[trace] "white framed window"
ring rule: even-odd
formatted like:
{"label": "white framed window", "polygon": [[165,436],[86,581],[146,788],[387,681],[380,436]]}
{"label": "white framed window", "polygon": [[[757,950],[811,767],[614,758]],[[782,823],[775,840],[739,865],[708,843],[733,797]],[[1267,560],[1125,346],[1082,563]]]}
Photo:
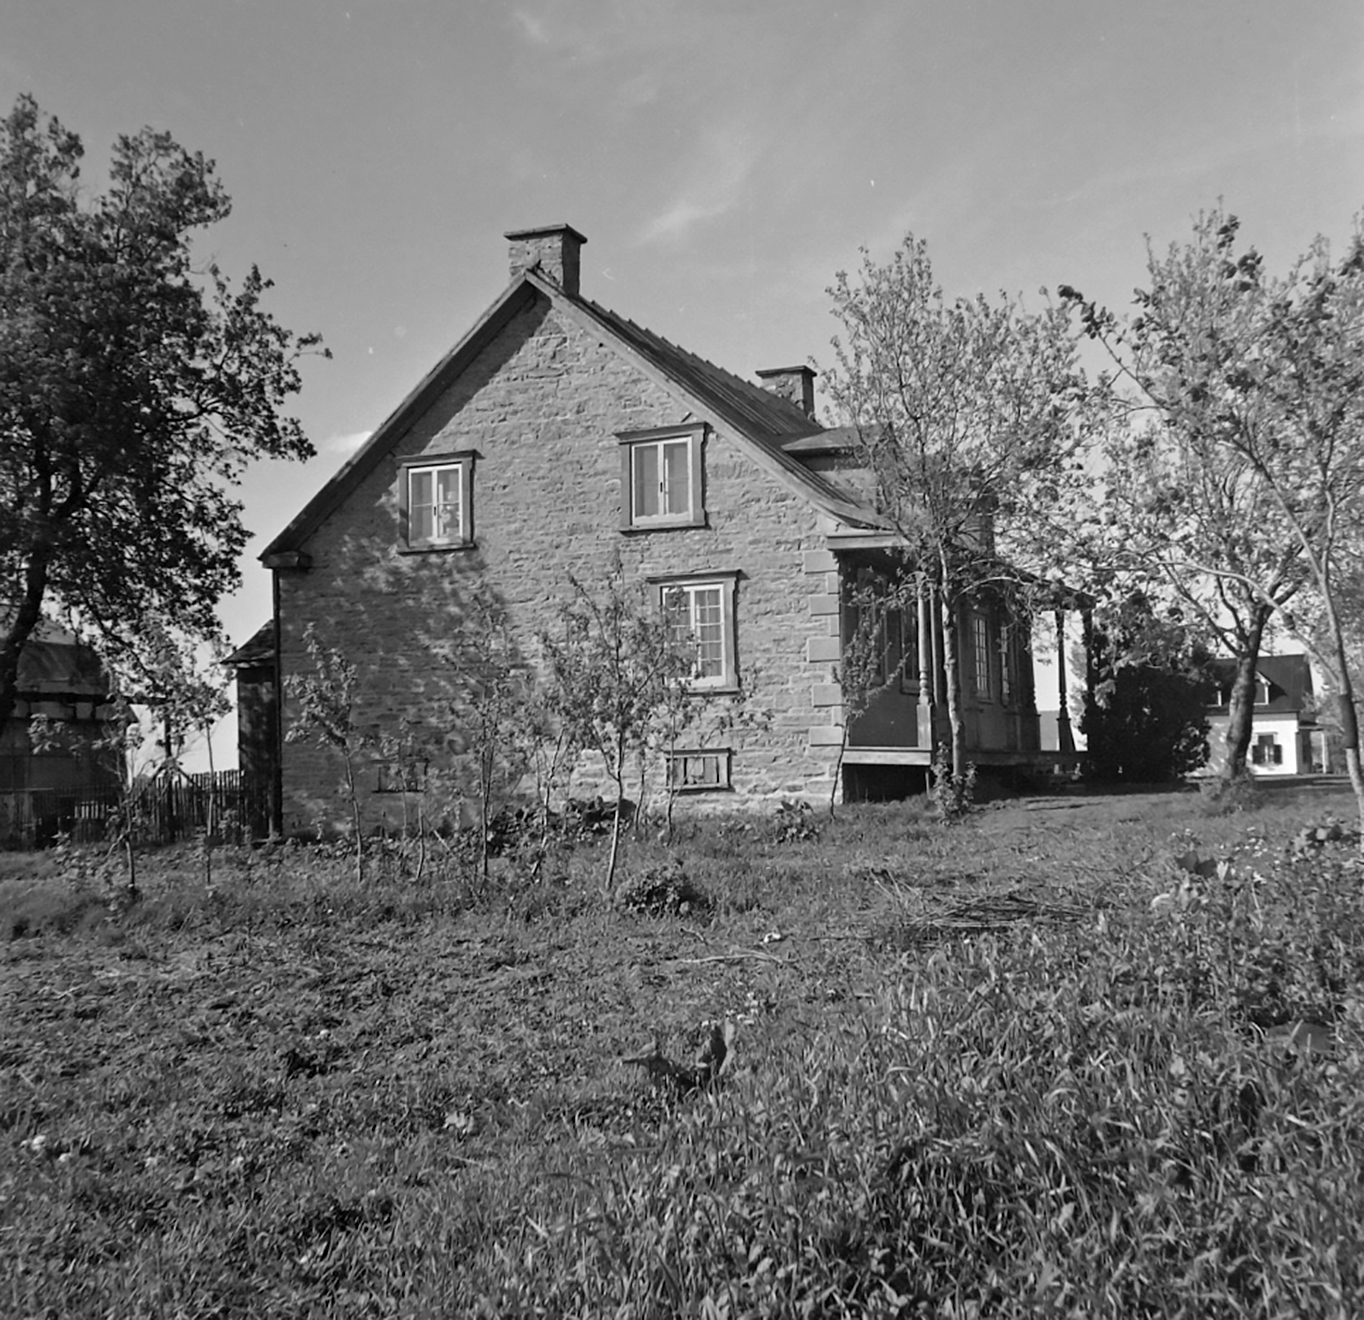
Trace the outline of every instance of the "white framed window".
{"label": "white framed window", "polygon": [[730,690],[738,687],[735,638],[735,584],[737,573],[721,576],[654,579],[660,593],[659,600],[674,642],[694,656],[689,686],[698,690]]}
{"label": "white framed window", "polygon": [[621,433],[622,528],[627,531],[705,525],[702,454],[705,427],[698,425],[677,428]]}
{"label": "white framed window", "polygon": [[412,460],[403,464],[400,475],[400,502],[404,546],[410,550],[454,548],[472,545],[472,454]]}
{"label": "white framed window", "polygon": [[726,749],[677,749],[666,753],[668,783],[674,792],[689,793],[727,790],[731,788],[731,750]]}

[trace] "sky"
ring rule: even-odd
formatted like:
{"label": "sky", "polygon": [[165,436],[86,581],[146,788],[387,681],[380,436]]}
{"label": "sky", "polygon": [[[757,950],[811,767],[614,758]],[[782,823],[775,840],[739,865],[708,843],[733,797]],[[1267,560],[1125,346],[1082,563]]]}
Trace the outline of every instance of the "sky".
{"label": "sky", "polygon": [[267,306],[286,327],[322,333],[333,357],[307,360],[292,408],[319,452],[307,465],[260,464],[242,484],[245,524],[254,534],[243,563],[244,587],[220,609],[228,634],[239,643],[270,615],[270,578],[255,556],[506,287],[508,230],[567,221],[584,234],[582,293],[743,376],[769,366],[832,362],[829,285],[866,250],[884,261],[910,232],[924,241],[948,295],[1007,292],[1034,306],[1063,283],[1122,311],[1142,279],[1148,237],[1159,248],[1188,236],[1194,215],[1222,203],[1274,270],[1283,270],[1320,232],[1341,243],[1364,204],[1364,4],[1346,0],[694,0],[0,0],[0,109],[27,92],[86,142],[86,178],[95,192],[114,137],[151,124],[215,161],[234,211],[197,244],[238,281],[254,262],[275,284]]}

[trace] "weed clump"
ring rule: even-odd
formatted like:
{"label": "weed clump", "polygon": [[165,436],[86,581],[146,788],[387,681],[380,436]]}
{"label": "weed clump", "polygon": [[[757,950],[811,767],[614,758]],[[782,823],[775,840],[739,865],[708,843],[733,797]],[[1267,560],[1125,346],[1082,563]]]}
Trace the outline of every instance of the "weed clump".
{"label": "weed clump", "polygon": [[703,888],[689,879],[682,868],[673,862],[647,867],[629,878],[616,890],[616,903],[625,910],[653,916],[700,916],[709,913],[713,906],[713,899]]}
{"label": "weed clump", "polygon": [[1262,791],[1249,774],[1243,774],[1229,780],[1220,777],[1201,783],[1199,793],[1201,815],[1211,817],[1234,815],[1256,810],[1262,805]]}

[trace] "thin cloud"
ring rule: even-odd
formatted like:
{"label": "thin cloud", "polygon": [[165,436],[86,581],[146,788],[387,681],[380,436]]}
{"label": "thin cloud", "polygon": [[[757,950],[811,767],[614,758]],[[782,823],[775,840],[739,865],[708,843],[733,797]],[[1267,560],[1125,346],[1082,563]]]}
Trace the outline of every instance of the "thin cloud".
{"label": "thin cloud", "polygon": [[591,63],[636,57],[644,52],[691,46],[694,38],[674,0],[612,0],[604,5],[598,0],[543,0],[537,5],[521,5],[511,12],[520,34],[534,47],[552,52],[561,59]]}
{"label": "thin cloud", "polygon": [[371,429],[349,433],[332,435],[322,442],[319,448],[323,453],[348,457],[358,451],[373,433]]}
{"label": "thin cloud", "polygon": [[519,26],[524,36],[534,43],[541,46],[548,45],[551,39],[547,25],[539,18],[523,9],[513,10],[513,18]]}
{"label": "thin cloud", "polygon": [[707,131],[682,170],[682,181],[661,211],[645,224],[638,239],[642,245],[682,242],[700,224],[724,215],[738,204],[760,154],[751,136],[733,123]]}

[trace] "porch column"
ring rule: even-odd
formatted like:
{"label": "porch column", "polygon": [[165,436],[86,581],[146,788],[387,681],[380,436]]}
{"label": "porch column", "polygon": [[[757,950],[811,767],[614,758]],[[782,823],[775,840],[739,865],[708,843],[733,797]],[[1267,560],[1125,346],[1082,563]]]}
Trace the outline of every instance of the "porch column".
{"label": "porch column", "polygon": [[930,685],[933,680],[932,655],[932,632],[933,622],[929,598],[923,579],[921,575],[916,581],[917,645],[918,680],[919,686],[918,705],[923,706],[932,706],[932,693]]}
{"label": "porch column", "polygon": [[932,749],[934,742],[934,685],[936,680],[933,662],[934,640],[931,594],[922,574],[916,577],[917,655],[919,690],[916,711],[916,743],[918,747]]}
{"label": "porch column", "polygon": [[1068,709],[1067,679],[1065,645],[1065,611],[1057,608],[1055,616],[1059,710],[1057,718],[1058,750],[1062,752],[1075,752],[1075,746]]}

